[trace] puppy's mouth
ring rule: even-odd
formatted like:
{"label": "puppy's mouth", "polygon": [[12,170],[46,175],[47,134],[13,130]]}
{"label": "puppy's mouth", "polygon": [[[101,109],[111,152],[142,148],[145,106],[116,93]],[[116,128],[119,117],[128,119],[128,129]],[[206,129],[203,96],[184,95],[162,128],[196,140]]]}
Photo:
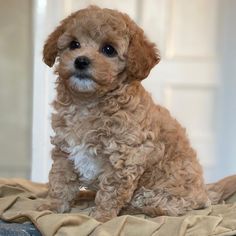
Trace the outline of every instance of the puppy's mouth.
{"label": "puppy's mouth", "polygon": [[73,76],[78,79],[80,80],[87,79],[92,79],[92,76],[88,73],[75,73]]}
{"label": "puppy's mouth", "polygon": [[96,83],[93,79],[93,78],[90,74],[86,73],[74,73],[69,79],[69,84],[72,89],[79,92],[92,92],[96,90]]}

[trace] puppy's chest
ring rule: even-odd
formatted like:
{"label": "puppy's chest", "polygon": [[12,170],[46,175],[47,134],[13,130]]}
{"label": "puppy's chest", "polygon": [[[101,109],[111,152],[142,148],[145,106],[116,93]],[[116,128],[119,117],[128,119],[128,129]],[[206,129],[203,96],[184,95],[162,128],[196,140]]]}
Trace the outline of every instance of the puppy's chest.
{"label": "puppy's chest", "polygon": [[82,182],[86,185],[91,183],[95,181],[99,175],[104,171],[105,163],[101,156],[97,155],[97,143],[95,142],[95,138],[93,134],[96,129],[93,125],[93,119],[91,119],[92,116],[86,109],[76,113],[72,116],[68,116],[66,122],[66,126],[62,127],[58,135],[63,135],[63,139],[62,143],[61,148],[64,152],[68,153],[68,157],[74,164],[75,169],[78,173]]}
{"label": "puppy's chest", "polygon": [[74,163],[74,167],[75,169],[78,173],[80,177],[80,179],[85,185],[90,184],[96,180],[99,175],[103,172],[105,166],[105,162],[100,158],[94,154],[89,152],[91,151],[83,145],[74,145],[76,146],[71,146],[69,149],[69,159]]}

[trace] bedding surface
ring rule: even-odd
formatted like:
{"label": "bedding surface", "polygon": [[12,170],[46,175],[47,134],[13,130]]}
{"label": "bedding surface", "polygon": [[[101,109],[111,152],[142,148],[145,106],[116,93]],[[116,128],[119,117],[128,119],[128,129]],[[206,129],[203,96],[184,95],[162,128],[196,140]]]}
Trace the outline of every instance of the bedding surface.
{"label": "bedding surface", "polygon": [[227,235],[236,235],[236,194],[230,197],[224,204],[212,206],[206,209],[191,211],[187,215],[179,217],[170,217],[164,216],[153,218],[149,218],[144,215],[135,215],[133,216],[125,215],[117,217],[105,223],[101,223],[97,221],[89,216],[93,206],[93,202],[89,202],[83,201],[78,205],[72,209],[71,213],[65,214],[56,214],[50,211],[44,211],[40,212],[36,209],[43,203],[48,203],[46,198],[48,189],[46,184],[41,184],[35,183],[22,179],[6,179],[0,178],[0,219],[9,222],[13,222],[22,223],[30,221],[35,225],[42,235],[48,236],[57,235],[78,235],[82,236],[89,235],[110,236],[108,235],[142,236],[146,235],[163,236],[181,236],[185,235],[198,236],[205,236],[216,235],[220,236]]}

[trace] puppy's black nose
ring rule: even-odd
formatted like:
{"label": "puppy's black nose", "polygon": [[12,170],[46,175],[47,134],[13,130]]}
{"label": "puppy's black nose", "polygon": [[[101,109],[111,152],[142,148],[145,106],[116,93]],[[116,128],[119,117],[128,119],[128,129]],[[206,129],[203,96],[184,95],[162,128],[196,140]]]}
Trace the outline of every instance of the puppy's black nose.
{"label": "puppy's black nose", "polygon": [[82,70],[87,69],[90,64],[90,59],[88,57],[84,56],[80,56],[76,58],[74,62],[74,65],[76,69]]}

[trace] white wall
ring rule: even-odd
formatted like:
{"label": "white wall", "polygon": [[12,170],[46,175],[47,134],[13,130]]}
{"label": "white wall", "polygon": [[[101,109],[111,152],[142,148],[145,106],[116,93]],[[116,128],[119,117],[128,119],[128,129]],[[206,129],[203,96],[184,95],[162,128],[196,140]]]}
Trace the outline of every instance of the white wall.
{"label": "white wall", "polygon": [[220,25],[219,38],[220,71],[220,79],[221,87],[220,85],[219,108],[218,110],[219,114],[219,127],[218,150],[218,163],[219,161],[218,169],[215,170],[215,176],[218,176],[220,178],[226,175],[232,174],[236,174],[236,24],[236,0],[225,0],[220,2],[221,16],[219,20]]}

